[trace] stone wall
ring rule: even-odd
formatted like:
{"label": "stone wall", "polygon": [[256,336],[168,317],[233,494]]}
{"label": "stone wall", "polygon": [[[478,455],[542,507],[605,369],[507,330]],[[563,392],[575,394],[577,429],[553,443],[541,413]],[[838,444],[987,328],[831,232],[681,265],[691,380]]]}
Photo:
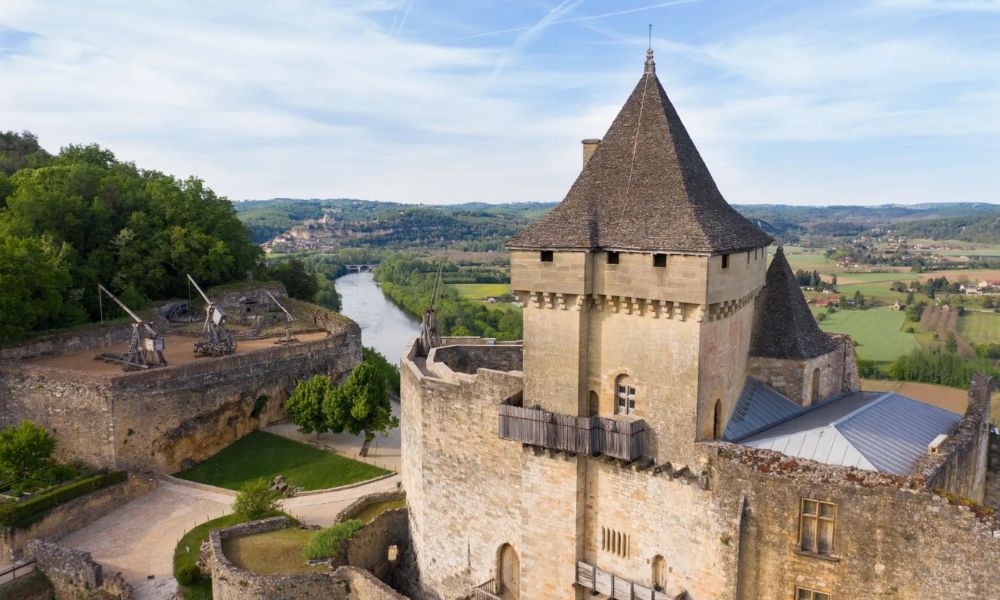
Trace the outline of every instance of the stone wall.
{"label": "stone wall", "polygon": [[354,567],[341,567],[328,573],[316,572],[283,576],[252,573],[232,563],[224,554],[222,543],[225,539],[277,530],[288,526],[288,521],[284,516],[248,523],[212,531],[209,536],[213,599],[218,600],[310,600],[316,598],[325,598],[331,600],[399,600],[405,598],[368,573]]}
{"label": "stone wall", "polygon": [[439,362],[445,364],[453,371],[474,375],[479,368],[489,369],[501,371],[522,371],[523,351],[521,345],[454,345],[452,346],[443,346],[433,349],[428,357],[428,362]]}
{"label": "stone wall", "polygon": [[66,502],[52,509],[40,520],[23,529],[7,528],[0,528],[0,559],[12,560],[20,558],[29,540],[40,539],[47,541],[55,541],[95,521],[114,510],[156,488],[157,480],[151,477],[137,474],[131,474],[125,482],[104,488]]}
{"label": "stone wall", "polygon": [[396,546],[398,553],[404,552],[410,546],[407,509],[403,508],[384,512],[357,532],[347,545],[347,564],[371,573],[380,580],[390,585],[393,583],[392,574],[398,560],[388,561],[388,551],[391,546]]}
{"label": "stone wall", "polygon": [[123,325],[105,326],[97,324],[92,324],[67,332],[37,336],[25,343],[7,347],[0,348],[0,362],[32,359],[56,354],[71,353],[116,344],[127,343],[131,335],[131,329]]}
{"label": "stone wall", "polygon": [[329,323],[337,330],[325,339],[274,347],[231,356],[206,358],[188,364],[103,377],[52,368],[7,366],[0,368],[0,427],[28,418],[53,431],[58,440],[57,458],[79,461],[98,467],[175,472],[196,461],[203,460],[250,431],[284,417],[283,405],[298,380],[321,372],[338,379],[361,361],[360,328],[354,323],[340,319]]}
{"label": "stone wall", "polygon": [[947,492],[982,503],[985,496],[990,437],[988,429],[991,419],[991,405],[992,381],[983,374],[976,374],[973,379],[969,392],[969,402],[965,415],[935,455],[928,455],[916,468],[928,478],[928,488],[940,488]]}
{"label": "stone wall", "polygon": [[[1000,587],[1000,520],[979,516],[971,510],[921,487],[921,477],[904,478],[796,460],[779,454],[725,445],[716,465],[714,497],[740,500],[742,508],[728,517],[740,523],[738,592],[737,599],[789,598],[796,586],[830,594],[834,598],[992,598]],[[799,531],[800,502],[803,497],[832,503],[836,505],[833,550],[827,557],[800,550]]]}
{"label": "stone wall", "polygon": [[31,540],[27,547],[28,554],[35,559],[37,568],[47,576],[54,590],[56,600],[131,600],[134,596],[133,590],[120,574],[106,576],[98,563],[94,562],[89,553],[39,540]]}
{"label": "stone wall", "polygon": [[405,491],[399,490],[398,491],[380,492],[369,494],[359,498],[340,511],[335,518],[335,522],[340,522],[354,518],[371,506],[377,504],[402,500],[406,499]]}
{"label": "stone wall", "polygon": [[750,357],[748,363],[750,375],[773,388],[798,404],[808,406],[813,402],[812,391],[814,371],[819,370],[818,400],[823,400],[842,393],[860,389],[860,380],[857,369],[855,353],[849,335],[831,335],[839,342],[838,347],[826,354],[806,360],[796,360],[761,357]]}

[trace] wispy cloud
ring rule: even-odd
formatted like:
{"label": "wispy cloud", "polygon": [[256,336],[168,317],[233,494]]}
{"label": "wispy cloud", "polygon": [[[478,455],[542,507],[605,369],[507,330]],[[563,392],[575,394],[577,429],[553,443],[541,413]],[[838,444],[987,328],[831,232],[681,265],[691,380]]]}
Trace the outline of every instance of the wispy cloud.
{"label": "wispy cloud", "polygon": [[875,4],[883,8],[914,10],[956,12],[1000,12],[1000,0],[876,0]]}
{"label": "wispy cloud", "polygon": [[555,23],[563,16],[570,13],[585,0],[564,0],[548,11],[542,18],[519,34],[508,48],[500,55],[495,64],[490,79],[495,79],[504,68],[510,65],[525,48],[535,40],[541,36],[544,31]]}

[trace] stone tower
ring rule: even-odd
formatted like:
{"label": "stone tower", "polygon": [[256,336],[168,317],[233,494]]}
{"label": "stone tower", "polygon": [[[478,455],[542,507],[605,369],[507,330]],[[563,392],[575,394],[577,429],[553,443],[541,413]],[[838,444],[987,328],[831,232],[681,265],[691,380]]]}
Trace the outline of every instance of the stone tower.
{"label": "stone tower", "polygon": [[694,461],[693,441],[720,437],[745,382],[755,299],[765,283],[766,249],[773,239],[727,205],[658,79],[650,49],[642,77],[560,205],[511,241],[512,288],[524,305],[524,403],[559,414],[643,419],[648,429],[647,452],[658,461]]}

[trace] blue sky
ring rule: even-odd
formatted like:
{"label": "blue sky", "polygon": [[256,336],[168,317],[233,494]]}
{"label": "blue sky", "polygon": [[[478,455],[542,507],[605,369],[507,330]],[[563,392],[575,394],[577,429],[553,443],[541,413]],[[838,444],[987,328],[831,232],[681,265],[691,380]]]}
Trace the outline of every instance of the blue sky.
{"label": "blue sky", "polygon": [[851,0],[497,1],[363,0],[351,2],[277,1],[100,1],[0,0],[0,129],[32,130],[51,151],[65,144],[98,142],[128,160],[180,176],[195,174],[229,198],[349,197],[431,203],[560,200],[579,171],[581,138],[601,137],[642,72],[648,23],[652,23],[657,72],[727,199],[733,203],[852,204],[970,201],[1000,202],[1000,0]]}

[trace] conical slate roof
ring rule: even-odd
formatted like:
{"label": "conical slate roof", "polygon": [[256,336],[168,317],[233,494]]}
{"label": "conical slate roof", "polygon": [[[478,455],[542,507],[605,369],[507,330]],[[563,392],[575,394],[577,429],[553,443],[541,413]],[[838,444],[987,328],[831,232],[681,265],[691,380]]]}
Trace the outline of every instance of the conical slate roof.
{"label": "conical slate roof", "polygon": [[765,286],[756,301],[750,348],[750,356],[786,359],[809,359],[829,352],[837,348],[837,343],[819,328],[807,305],[790,266],[783,253],[783,249],[779,246],[766,274]]}
{"label": "conical slate roof", "polygon": [[773,239],[737,212],[725,201],[655,74],[655,67],[649,50],[644,74],[562,203],[540,220],[526,228],[507,244],[512,248],[585,249],[605,248],[619,250],[696,252],[717,254],[768,246]]}

